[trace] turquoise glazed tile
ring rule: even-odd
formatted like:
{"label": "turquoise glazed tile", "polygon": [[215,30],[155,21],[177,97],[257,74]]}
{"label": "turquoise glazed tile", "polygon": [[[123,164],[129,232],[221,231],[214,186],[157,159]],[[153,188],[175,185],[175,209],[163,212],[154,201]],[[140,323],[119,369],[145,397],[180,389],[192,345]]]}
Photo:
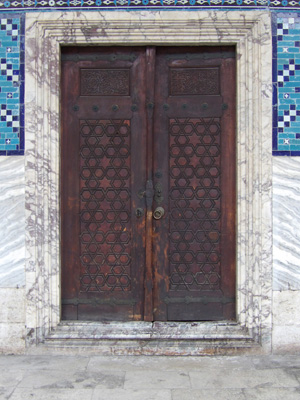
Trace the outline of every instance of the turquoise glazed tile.
{"label": "turquoise glazed tile", "polygon": [[283,13],[278,12],[272,14],[273,50],[273,87],[278,96],[273,96],[273,155],[285,155],[283,151],[287,151],[286,155],[291,155],[290,151],[300,151],[300,142],[297,137],[300,132],[300,62],[300,14],[295,12]]}
{"label": "turquoise glazed tile", "polygon": [[1,143],[0,155],[24,155],[24,116],[21,112],[21,105],[24,104],[24,77],[22,74],[20,66],[24,61],[24,35],[24,14],[11,16],[11,14],[0,14],[0,87],[1,91],[0,102],[0,133],[5,135],[5,144]]}

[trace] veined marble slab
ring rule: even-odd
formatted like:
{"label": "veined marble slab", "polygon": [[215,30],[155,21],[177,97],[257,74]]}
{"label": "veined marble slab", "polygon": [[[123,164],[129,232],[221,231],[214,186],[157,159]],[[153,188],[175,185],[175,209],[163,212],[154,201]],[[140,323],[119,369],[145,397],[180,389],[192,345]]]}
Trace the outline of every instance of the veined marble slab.
{"label": "veined marble slab", "polygon": [[0,160],[0,287],[19,287],[24,286],[25,282],[25,189],[24,166],[24,157],[20,156],[12,156],[10,157],[1,157]]}
{"label": "veined marble slab", "polygon": [[300,289],[300,190],[300,158],[294,157],[273,157],[273,255],[274,259],[273,266],[273,290],[296,290]]}
{"label": "veined marble slab", "polygon": [[135,46],[172,45],[194,46],[203,45],[236,45],[237,103],[236,111],[237,127],[237,264],[236,268],[237,284],[237,319],[240,326],[246,328],[251,334],[251,338],[262,345],[263,351],[271,351],[272,243],[271,191],[272,185],[271,148],[272,104],[272,67],[271,16],[269,12],[245,11],[220,12],[210,11],[147,11],[125,12],[116,10],[104,12],[53,12],[30,13],[26,15],[25,56],[26,91],[25,95],[26,159],[26,309],[27,344],[31,345],[44,339],[60,322],[60,199],[59,170],[60,160],[60,46],[73,45],[131,45]]}

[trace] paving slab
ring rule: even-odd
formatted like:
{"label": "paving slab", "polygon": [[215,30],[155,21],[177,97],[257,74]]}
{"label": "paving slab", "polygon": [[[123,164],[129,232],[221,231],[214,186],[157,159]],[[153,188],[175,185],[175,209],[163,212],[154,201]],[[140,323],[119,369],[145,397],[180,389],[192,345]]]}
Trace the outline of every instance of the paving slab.
{"label": "paving slab", "polygon": [[135,389],[116,389],[112,390],[106,389],[105,390],[95,389],[92,400],[172,400],[171,390],[164,389],[160,390],[156,389],[145,390]]}
{"label": "paving slab", "polygon": [[242,389],[210,389],[198,390],[192,389],[190,390],[176,389],[172,391],[172,400],[246,400],[245,396]]}
{"label": "paving slab", "polygon": [[254,367],[251,357],[207,357],[179,356],[165,357],[167,356],[113,356],[109,357],[105,356],[91,356],[88,368],[93,369],[102,369],[103,368],[108,370],[117,368],[128,371],[141,370],[183,371],[186,369],[191,370],[195,370],[220,367],[225,368],[235,368],[235,367],[248,369]]}
{"label": "paving slab", "polygon": [[192,357],[142,356],[111,356],[47,355],[6,356],[0,356],[0,400],[78,400],[181,400],[300,400],[300,355],[274,356]]}
{"label": "paving slab", "polygon": [[51,369],[55,370],[60,369],[73,369],[85,368],[88,364],[91,358],[82,356],[81,357],[67,356],[54,355],[54,356],[45,355],[39,356],[41,355],[25,355],[20,356],[16,355],[2,356],[0,354],[0,370],[3,368],[7,368],[11,369],[16,368],[20,370],[26,371],[31,370]]}
{"label": "paving slab", "polygon": [[300,384],[300,368],[296,368],[292,367],[293,368],[284,368],[285,372],[289,375],[296,378],[299,384]]}
{"label": "paving slab", "polygon": [[29,372],[18,385],[19,388],[42,389],[94,389],[95,387],[102,388],[114,388],[123,387],[124,385],[125,372],[121,371],[97,372],[84,370],[64,369],[58,369],[56,370],[40,370],[37,374],[37,371]]}
{"label": "paving slab", "polygon": [[183,371],[182,372],[172,371],[159,371],[148,370],[144,371],[127,371],[126,373],[124,389],[170,389],[183,387],[187,388],[191,388],[189,374]]}
{"label": "paving slab", "polygon": [[15,367],[12,369],[10,369],[2,367],[1,369],[0,367],[0,388],[2,389],[13,388],[17,386],[23,380],[25,372],[21,370],[19,370]]}
{"label": "paving slab", "polygon": [[15,387],[9,387],[5,388],[1,387],[0,390],[0,399],[10,399],[15,389]]}
{"label": "paving slab", "polygon": [[83,389],[77,390],[79,389],[55,389],[47,390],[39,389],[33,390],[17,388],[8,400],[32,400],[30,399],[37,400],[92,400],[93,390],[89,389],[85,390]]}
{"label": "paving slab", "polygon": [[204,370],[196,372],[194,371],[189,372],[192,388],[198,389],[213,388],[238,388],[269,387],[295,387],[299,385],[299,383],[296,378],[290,375],[286,371],[279,369],[263,369],[263,370],[235,368],[231,369],[217,368],[214,370]]}
{"label": "paving slab", "polygon": [[287,368],[300,368],[300,355],[267,355],[265,356],[255,357],[251,357],[253,365],[258,369]]}
{"label": "paving slab", "polygon": [[300,389],[298,388],[258,388],[256,389],[244,389],[245,400],[299,400],[300,398]]}

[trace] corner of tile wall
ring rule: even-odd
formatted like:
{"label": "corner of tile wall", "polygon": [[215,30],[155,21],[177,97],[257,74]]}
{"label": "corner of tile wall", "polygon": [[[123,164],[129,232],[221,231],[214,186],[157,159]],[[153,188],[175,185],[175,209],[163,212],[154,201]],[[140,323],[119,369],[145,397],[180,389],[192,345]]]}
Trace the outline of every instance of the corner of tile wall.
{"label": "corner of tile wall", "polygon": [[[282,0],[281,5],[278,0],[267,3],[272,16],[273,56],[272,60],[273,78],[273,126],[270,132],[273,139],[272,151],[274,156],[300,156],[300,19],[300,5],[294,1]],[[26,12],[25,6],[32,2],[31,1],[19,3],[15,2],[9,5],[2,6],[3,13],[0,13],[0,156],[11,155],[24,155],[24,88],[25,84],[24,69],[24,31]],[[75,9],[87,12],[102,8],[104,12],[110,10],[109,3],[113,4],[113,8],[124,9],[126,1],[116,3],[112,0],[100,3],[96,0],[88,2],[71,1],[67,7],[71,12]],[[144,4],[145,10],[158,9],[167,10],[176,9],[180,12],[181,2],[176,2],[176,8],[170,1],[162,2],[157,6],[157,0],[151,0]],[[255,9],[259,12],[263,6],[259,4],[252,5],[241,0],[235,4],[231,1],[226,5],[233,9],[237,7],[246,11]],[[44,2],[38,0],[35,4],[35,10],[42,9],[49,12],[65,7],[64,2],[52,2],[54,7],[45,7]],[[215,11],[221,11],[226,6],[223,1],[222,5],[212,5]],[[189,6],[199,10],[201,6],[197,5],[195,0],[190,0]],[[129,1],[127,9],[133,11],[137,9]],[[4,12],[5,7],[9,7],[10,14]],[[143,0],[136,0],[135,5]],[[209,9],[210,3],[206,2]]]}

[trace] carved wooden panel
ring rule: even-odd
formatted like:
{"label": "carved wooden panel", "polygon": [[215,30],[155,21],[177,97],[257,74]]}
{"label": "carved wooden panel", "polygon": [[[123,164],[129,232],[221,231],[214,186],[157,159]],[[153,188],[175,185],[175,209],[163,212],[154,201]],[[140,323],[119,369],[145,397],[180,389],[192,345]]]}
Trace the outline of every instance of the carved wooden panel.
{"label": "carved wooden panel", "polygon": [[187,95],[207,95],[205,94],[215,95],[219,94],[220,90],[219,85],[219,68],[184,68],[178,69],[173,67],[170,71],[170,96]]}
{"label": "carved wooden panel", "polygon": [[220,187],[221,181],[220,158],[220,118],[187,119],[170,119],[169,131],[170,149],[170,194],[169,199],[170,221],[170,291],[201,291],[218,289],[220,285],[220,242],[221,194]]}
{"label": "carved wooden panel", "polygon": [[126,96],[130,95],[130,73],[129,69],[81,69],[81,95],[98,96]]}
{"label": "carved wooden panel", "polygon": [[130,191],[131,164],[130,149],[130,120],[80,120],[80,222],[81,226],[80,235],[81,250],[80,292],[127,291],[131,290],[131,225],[130,214],[131,210]]}
{"label": "carved wooden panel", "polygon": [[[62,155],[62,311],[64,319],[115,321],[143,320],[148,321],[191,321],[231,319],[235,316],[235,161],[234,109],[235,89],[233,75],[235,60],[213,57],[209,60],[197,56],[200,49],[188,49],[196,57],[184,58],[179,48],[152,48],[134,48],[139,57],[132,61],[128,60],[132,48],[112,49],[119,54],[118,60],[110,61],[108,48],[94,48],[101,56],[75,62],[67,59],[63,62],[62,99],[63,116]],[[130,94],[130,82],[133,88]]]}

